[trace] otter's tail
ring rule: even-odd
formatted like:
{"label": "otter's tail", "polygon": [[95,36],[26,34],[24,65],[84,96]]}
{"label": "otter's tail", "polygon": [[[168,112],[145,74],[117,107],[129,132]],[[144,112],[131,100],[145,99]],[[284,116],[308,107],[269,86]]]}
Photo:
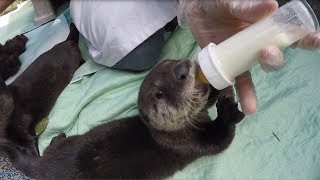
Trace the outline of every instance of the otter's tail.
{"label": "otter's tail", "polygon": [[70,40],[76,43],[78,43],[79,39],[79,32],[76,27],[72,22],[70,25],[70,32],[68,37],[67,40]]}

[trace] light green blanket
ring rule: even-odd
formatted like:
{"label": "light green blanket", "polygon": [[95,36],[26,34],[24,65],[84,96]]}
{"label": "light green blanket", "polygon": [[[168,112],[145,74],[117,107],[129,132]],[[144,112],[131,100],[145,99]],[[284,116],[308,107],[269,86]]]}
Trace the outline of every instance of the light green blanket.
{"label": "light green blanket", "polygon": [[[286,52],[286,65],[280,70],[273,73],[264,73],[259,67],[253,68],[252,73],[259,100],[259,112],[244,119],[237,127],[236,135],[232,144],[226,151],[217,156],[204,157],[196,161],[174,175],[172,179],[276,179],[320,179],[320,164],[320,110],[320,53],[289,49]],[[67,135],[82,134],[97,125],[119,118],[137,114],[137,95],[140,84],[147,72],[136,74],[112,70],[95,64],[89,57],[82,40],[80,44],[83,55],[87,61],[76,73],[75,77],[85,75],[81,80],[68,86],[61,95],[49,116],[49,122],[47,127],[40,137],[39,145],[41,152],[49,143],[51,138],[62,132],[66,131]],[[171,35],[162,53],[161,59],[171,58],[176,59],[191,57],[197,48],[189,31],[179,29]],[[215,108],[211,108],[212,116],[215,116]]]}

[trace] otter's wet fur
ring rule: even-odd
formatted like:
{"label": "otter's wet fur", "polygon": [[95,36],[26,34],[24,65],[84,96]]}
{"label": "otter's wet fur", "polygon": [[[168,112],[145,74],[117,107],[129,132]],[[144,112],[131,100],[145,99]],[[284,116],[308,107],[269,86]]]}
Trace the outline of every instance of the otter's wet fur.
{"label": "otter's wet fur", "polygon": [[[38,179],[70,179],[74,178],[81,179],[156,179],[168,177],[200,157],[219,153],[229,146],[234,136],[235,124],[241,121],[244,116],[238,109],[232,98],[219,97],[219,92],[208,85],[200,84],[195,80],[196,65],[189,60],[179,61],[167,60],[156,66],[147,76],[141,86],[138,100],[139,116],[130,117],[117,120],[97,126],[85,134],[67,137],[63,133],[52,139],[50,144],[45,150],[42,157],[31,156],[7,144],[3,143],[0,147],[4,148],[6,153],[16,168],[21,170],[30,177]],[[218,115],[214,121],[209,117],[207,109],[215,103],[218,97],[217,107]]]}
{"label": "otter's wet fur", "polygon": [[[70,34],[66,41],[56,45],[50,50],[41,55],[19,76],[8,86],[4,83],[4,80],[0,78],[0,143],[9,144],[29,155],[33,155],[38,156],[37,139],[35,132],[35,127],[38,122],[45,117],[48,116],[56,100],[65,87],[68,85],[74,73],[79,66],[82,60],[81,54],[77,44],[79,33],[73,24],[70,27]],[[0,151],[3,150],[0,146]]]}

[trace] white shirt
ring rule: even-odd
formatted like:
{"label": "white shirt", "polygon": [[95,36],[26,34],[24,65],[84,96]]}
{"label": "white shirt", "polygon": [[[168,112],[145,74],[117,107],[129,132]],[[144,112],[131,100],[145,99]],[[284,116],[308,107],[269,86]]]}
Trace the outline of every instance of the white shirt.
{"label": "white shirt", "polygon": [[177,16],[177,0],[72,0],[70,4],[70,12],[74,22],[79,31],[87,40],[87,45],[91,56],[95,62],[111,67],[118,62],[145,40]]}

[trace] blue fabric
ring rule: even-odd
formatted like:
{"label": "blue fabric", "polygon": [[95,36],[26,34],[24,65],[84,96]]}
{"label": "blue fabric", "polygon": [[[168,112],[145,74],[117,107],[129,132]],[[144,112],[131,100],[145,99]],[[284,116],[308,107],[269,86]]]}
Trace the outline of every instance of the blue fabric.
{"label": "blue fabric", "polygon": [[0,179],[3,180],[31,180],[30,178],[26,176],[22,173],[14,168],[7,159],[1,156],[0,157]]}

